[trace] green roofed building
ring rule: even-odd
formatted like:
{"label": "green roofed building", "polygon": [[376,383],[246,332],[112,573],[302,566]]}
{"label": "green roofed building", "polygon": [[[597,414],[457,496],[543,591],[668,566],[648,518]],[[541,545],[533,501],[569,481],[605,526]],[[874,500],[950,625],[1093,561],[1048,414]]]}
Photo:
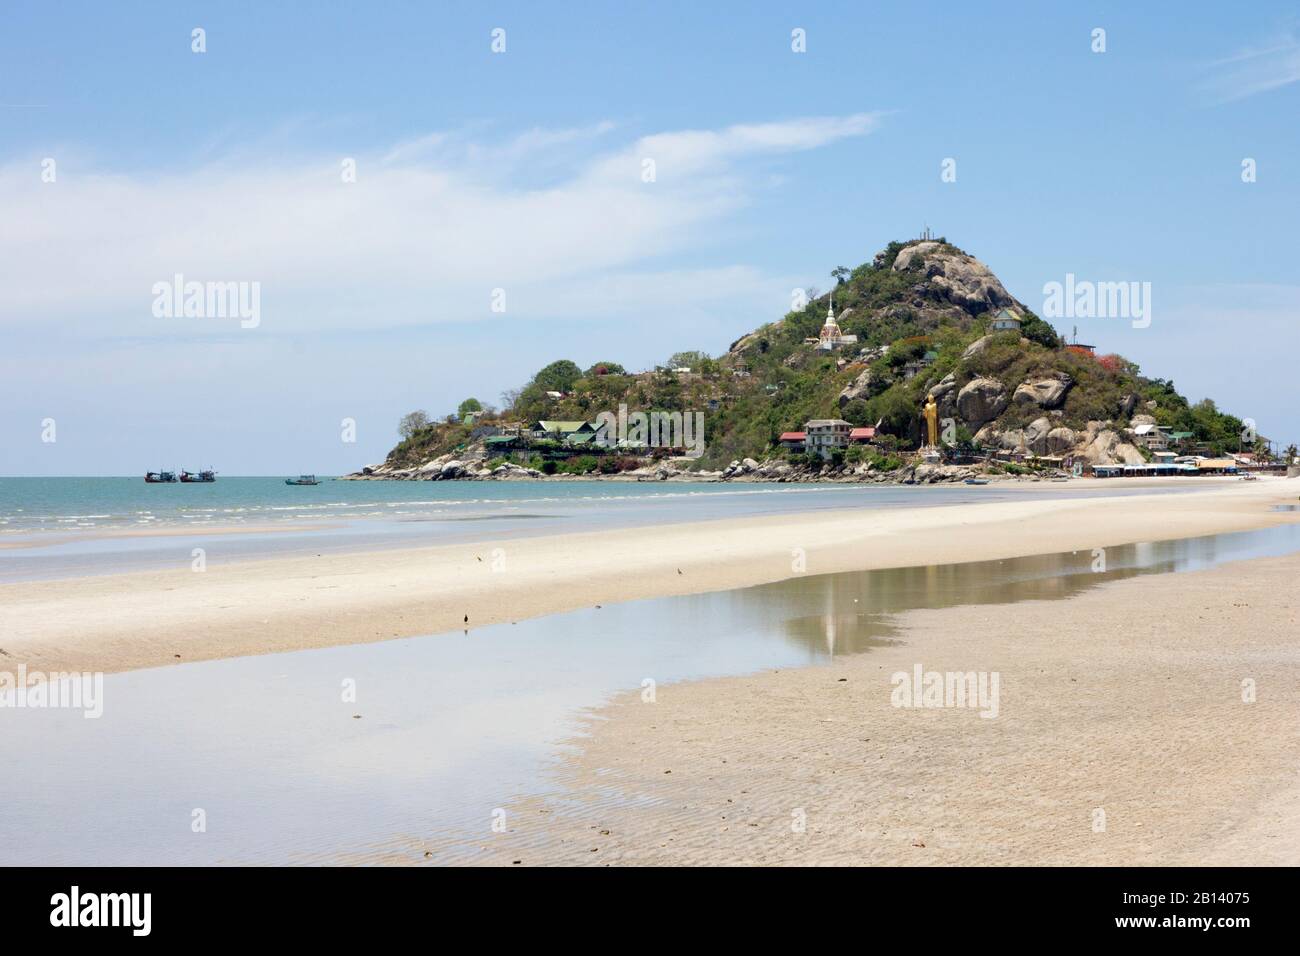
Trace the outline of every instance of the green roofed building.
{"label": "green roofed building", "polygon": [[561,440],[565,439],[574,434],[594,434],[596,430],[594,426],[584,421],[538,420],[531,425],[530,432],[534,438],[551,438]]}

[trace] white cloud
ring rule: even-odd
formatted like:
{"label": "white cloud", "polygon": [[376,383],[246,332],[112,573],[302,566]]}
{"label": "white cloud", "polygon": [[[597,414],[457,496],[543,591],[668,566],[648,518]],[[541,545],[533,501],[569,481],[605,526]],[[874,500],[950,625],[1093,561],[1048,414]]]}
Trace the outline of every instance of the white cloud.
{"label": "white cloud", "polygon": [[1279,34],[1263,45],[1242,50],[1231,56],[1210,64],[1208,77],[1203,81],[1202,89],[1213,103],[1231,102],[1284,87],[1300,80],[1300,41],[1295,34]]}
{"label": "white cloud", "polygon": [[[314,156],[289,163],[243,154],[198,168],[165,172],[78,168],[77,156],[60,157],[57,183],[41,183],[39,157],[0,167],[0,288],[0,323],[41,323],[41,329],[109,336],[142,336],[233,331],[219,319],[156,319],[151,315],[152,285],[180,273],[188,280],[261,282],[262,328],[271,332],[367,328],[496,317],[490,310],[492,289],[506,289],[507,313],[532,318],[603,314],[604,309],[668,301],[675,295],[706,296],[711,282],[733,294],[744,271],[731,266],[705,271],[664,268],[664,257],[694,252],[768,180],[750,161],[815,148],[872,132],[878,117],[862,114],[656,134],[618,144],[607,142],[617,130],[610,122],[573,130],[530,130],[505,143],[479,142],[463,134],[440,133],[357,156],[357,183],[341,182],[341,156]],[[641,182],[642,158],[655,159],[657,181]]]}

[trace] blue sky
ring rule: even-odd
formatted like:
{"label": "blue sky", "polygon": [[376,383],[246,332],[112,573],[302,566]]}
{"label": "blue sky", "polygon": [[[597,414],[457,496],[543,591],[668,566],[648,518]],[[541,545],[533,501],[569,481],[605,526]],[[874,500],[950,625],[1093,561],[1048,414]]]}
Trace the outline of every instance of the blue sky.
{"label": "blue sky", "polygon": [[[989,264],[1016,297],[1040,309],[1043,284],[1065,278],[1152,283],[1152,325],[1138,330],[1122,319],[1078,320],[1080,338],[1131,358],[1195,398],[1210,396],[1278,440],[1300,439],[1291,366],[1300,334],[1300,278],[1291,231],[1300,207],[1300,25],[1294,5],[981,3],[976,9],[846,3],[406,4],[18,4],[0,7],[0,474],[135,474],[147,468],[215,465],[226,474],[340,472],[383,458],[402,412],[446,413],[470,393],[489,403],[555,357],[646,367],[683,348],[720,352],[738,335],[786,312],[792,287],[830,287],[830,268],[864,262],[888,242],[929,226]],[[179,273],[192,280],[259,282],[262,308],[255,329],[221,318],[158,318],[151,285]],[[956,159],[957,182],[940,182],[940,163]],[[205,29],[207,52],[191,52],[192,28]],[[807,52],[791,52],[792,29],[806,30]],[[341,441],[342,419],[356,420],[356,443]],[[1257,182],[1241,182],[1244,158],[1256,160]],[[491,30],[505,29],[505,53],[491,52]],[[342,182],[341,163],[356,160],[356,183]],[[57,442],[41,441],[44,419],[56,421]],[[1092,52],[1094,28],[1106,30],[1106,52]],[[656,181],[641,181],[644,158],[656,160]],[[493,289],[505,290],[505,313],[491,311]],[[42,182],[44,160],[54,159],[55,182]]]}

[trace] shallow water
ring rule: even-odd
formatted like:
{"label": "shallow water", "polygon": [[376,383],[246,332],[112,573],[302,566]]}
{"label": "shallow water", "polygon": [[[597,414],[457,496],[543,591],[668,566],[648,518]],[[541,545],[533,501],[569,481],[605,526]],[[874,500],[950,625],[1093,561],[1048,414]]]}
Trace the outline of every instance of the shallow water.
{"label": "shallow water", "polygon": [[[904,486],[566,481],[538,482],[329,482],[313,487],[291,487],[274,478],[220,478],[215,484],[151,485],[129,478],[0,479],[0,582],[190,567],[194,548],[203,548],[209,566],[231,561],[494,540],[557,533],[854,508],[883,509],[978,502],[1186,492],[1196,487],[1178,483],[1165,488],[1118,489],[1087,482],[1041,489],[1028,486]],[[244,528],[240,534],[216,533],[219,528]]]}
{"label": "shallow water", "polygon": [[[680,680],[812,664],[898,639],[891,615],[914,608],[1063,598],[1106,581],[1149,573],[1196,570],[1228,561],[1300,551],[1300,525],[1106,549],[1102,571],[1093,551],[1004,560],[802,577],[747,589],[633,602],[456,633],[371,644],[175,666],[105,677],[103,717],[88,720],[76,711],[0,708],[0,840],[6,863],[148,864],[346,862],[379,847],[397,847],[421,860],[420,841],[449,836],[490,837],[491,813],[520,795],[545,793],[558,742],[575,732],[582,711],[651,679],[660,686]],[[191,831],[194,809],[206,811],[206,832]],[[345,680],[355,681],[356,703],[340,700]]]}

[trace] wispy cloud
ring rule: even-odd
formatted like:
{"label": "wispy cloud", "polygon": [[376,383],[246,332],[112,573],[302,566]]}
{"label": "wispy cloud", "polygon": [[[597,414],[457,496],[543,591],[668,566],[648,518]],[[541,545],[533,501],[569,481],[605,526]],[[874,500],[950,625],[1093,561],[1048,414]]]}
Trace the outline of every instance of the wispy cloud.
{"label": "wispy cloud", "polygon": [[1207,74],[1201,84],[1201,89],[1210,102],[1217,104],[1235,101],[1284,87],[1300,81],[1300,39],[1294,30],[1279,33],[1263,44],[1245,49],[1208,65]]}
{"label": "wispy cloud", "polygon": [[[161,174],[78,167],[77,156],[59,157],[58,180],[42,184],[37,157],[0,166],[0,289],[0,322],[25,322],[39,315],[43,325],[102,336],[175,335],[178,320],[158,320],[151,315],[151,286],[178,273],[193,281],[260,281],[262,328],[269,332],[373,328],[492,317],[492,290],[505,289],[508,316],[542,318],[600,311],[575,300],[575,289],[587,287],[630,308],[630,294],[665,300],[677,282],[694,296],[709,277],[733,288],[740,273],[728,262],[708,270],[674,271],[664,259],[700,248],[770,180],[770,170],[755,160],[819,148],[873,131],[879,120],[871,113],[653,134],[618,142],[612,122],[574,129],[533,129],[501,142],[465,133],[439,133],[356,156],[356,182],[343,182],[340,156],[308,156],[292,162],[242,153],[195,168]],[[642,177],[646,159],[655,161],[654,182]]]}

